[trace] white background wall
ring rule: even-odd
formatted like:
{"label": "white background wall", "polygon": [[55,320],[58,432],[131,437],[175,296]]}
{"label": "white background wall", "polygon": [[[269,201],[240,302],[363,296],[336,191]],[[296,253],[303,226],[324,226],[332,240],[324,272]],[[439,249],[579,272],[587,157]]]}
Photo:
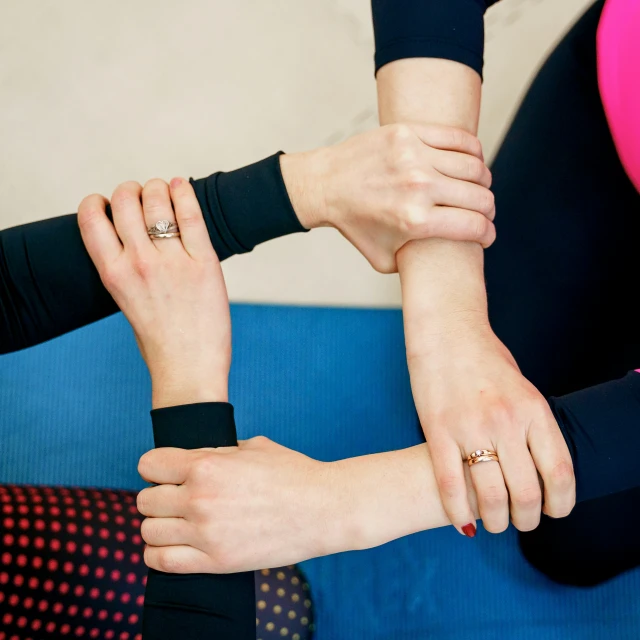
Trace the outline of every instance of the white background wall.
{"label": "white background wall", "polygon": [[[0,228],[74,211],[83,196],[97,191],[109,196],[118,182],[179,175],[201,177],[219,169],[232,169],[280,150],[296,151],[334,142],[377,125],[373,63],[373,41],[368,0],[233,0],[151,1],[97,3],[80,0],[4,0],[0,32]],[[233,300],[311,304],[392,306],[399,305],[398,277],[377,275],[351,245],[332,229],[277,240],[224,264],[228,287]],[[488,12],[486,19],[487,47],[481,134],[487,156],[493,153],[532,74],[551,45],[591,0],[504,0]]]}

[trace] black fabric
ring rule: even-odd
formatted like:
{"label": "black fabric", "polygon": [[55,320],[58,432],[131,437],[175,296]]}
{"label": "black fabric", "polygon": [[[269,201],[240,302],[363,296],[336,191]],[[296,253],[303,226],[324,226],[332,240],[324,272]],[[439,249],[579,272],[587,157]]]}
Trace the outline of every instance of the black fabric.
{"label": "black fabric", "polygon": [[[578,497],[582,500],[568,519],[554,520],[545,517],[536,531],[520,535],[521,545],[529,562],[557,581],[582,585],[593,584],[639,564],[640,556],[637,534],[640,524],[640,488],[640,470],[634,462],[640,427],[637,374],[626,371],[640,367],[640,319],[637,314],[638,242],[640,235],[640,196],[626,175],[615,150],[602,107],[597,83],[595,37],[603,2],[599,2],[586,12],[549,58],[534,81],[515,118],[492,167],[497,208],[497,241],[485,254],[490,317],[494,329],[514,355],[523,372],[546,396],[566,396],[551,402],[567,438],[576,465]],[[604,494],[626,488],[623,493]],[[578,389],[594,387],[582,393]]]}
{"label": "black fabric", "polygon": [[624,378],[598,385],[557,398],[552,397],[549,402],[567,443],[572,457],[576,477],[577,501],[582,502],[625,491],[640,486],[640,472],[636,458],[627,452],[640,451],[640,373],[631,371]]}
{"label": "black fabric", "polygon": [[484,13],[496,0],[371,0],[376,49],[375,58],[375,66],[376,72],[384,65],[398,59],[421,57],[450,59],[464,64],[472,68],[482,75],[484,44]]}
{"label": "black fabric", "polygon": [[[112,298],[104,288],[82,242],[75,214],[6,229],[0,234],[0,354],[22,349],[53,338],[108,316],[118,310]],[[279,153],[252,165],[229,173],[216,173],[204,179],[192,181],[207,224],[213,246],[221,261],[235,254],[251,251],[256,244],[291,233],[305,231],[298,221],[287,194],[280,169]]]}
{"label": "black fabric", "polygon": [[[143,636],[145,640],[176,638],[183,640],[204,640],[208,638],[219,640],[255,640],[255,625],[254,576],[253,572],[222,575],[200,574],[183,575],[163,573],[150,568],[146,590],[143,621]],[[155,446],[189,449],[237,445],[233,408],[229,403],[210,402],[157,409],[151,412]]]}

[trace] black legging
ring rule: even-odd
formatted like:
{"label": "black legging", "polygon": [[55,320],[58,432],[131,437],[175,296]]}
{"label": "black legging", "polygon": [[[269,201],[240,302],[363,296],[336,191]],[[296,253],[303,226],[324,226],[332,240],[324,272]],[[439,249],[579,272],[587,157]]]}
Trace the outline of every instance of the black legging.
{"label": "black legging", "polygon": [[[498,240],[486,253],[486,273],[491,319],[494,329],[514,355],[523,372],[545,395],[563,394],[619,377],[630,369],[640,367],[640,319],[634,312],[638,290],[638,244],[640,240],[640,197],[621,167],[604,115],[597,84],[595,34],[603,2],[598,2],[588,11],[555,50],[534,81],[506,137],[492,168],[498,215]],[[640,488],[632,488],[622,493],[579,504],[570,517],[558,520],[544,518],[538,530],[519,536],[526,559],[556,581],[580,585],[596,584],[640,563]],[[601,461],[614,475],[618,463],[630,473],[640,424],[640,394],[630,392],[626,408],[609,406],[612,414],[591,419],[600,436],[585,430],[578,434],[581,450],[590,451],[595,466]],[[614,414],[627,411],[626,431],[620,429]],[[598,478],[595,467],[592,482],[606,482],[606,478]],[[591,410],[583,403],[585,416]]]}

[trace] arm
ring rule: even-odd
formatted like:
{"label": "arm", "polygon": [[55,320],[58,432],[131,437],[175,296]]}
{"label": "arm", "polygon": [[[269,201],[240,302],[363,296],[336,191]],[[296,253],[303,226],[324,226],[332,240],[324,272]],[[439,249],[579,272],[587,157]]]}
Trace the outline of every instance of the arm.
{"label": "arm", "polygon": [[[476,240],[488,246],[496,236],[491,221],[473,208],[465,210],[446,205],[457,196],[449,184],[459,182],[471,201],[481,200],[489,182],[489,173],[473,155],[473,137],[459,137],[452,142],[439,127],[388,127],[360,135],[336,146],[304,153],[274,156],[236,171],[215,174],[192,183],[206,223],[206,230],[220,260],[252,250],[256,245],[281,236],[320,226],[333,226],[346,236],[380,272],[396,271],[395,252],[410,238],[434,236]],[[75,214],[0,231],[0,354],[34,345],[100,319],[117,311],[117,306],[103,285],[82,243]],[[415,176],[443,185],[440,199],[431,199]],[[109,216],[108,202],[99,201]]]}
{"label": "arm", "polygon": [[[250,570],[269,565],[285,565],[328,554],[373,547],[410,534],[450,524],[437,487],[433,462],[426,444],[405,449],[327,463],[318,462],[260,436],[240,443],[240,447],[214,451],[154,450],[141,457],[139,469],[146,481],[167,484],[142,490],[138,497],[138,509],[148,517],[142,524],[142,535],[149,545],[166,545],[165,532],[170,518],[184,518],[191,526],[178,534],[171,544],[186,543],[198,548],[181,568],[189,572]],[[564,437],[569,446],[578,481],[578,501],[587,501],[640,486],[640,476],[634,453],[640,446],[640,374],[631,371],[626,377],[548,401]],[[474,517],[479,515],[469,467],[465,466],[465,487]],[[164,552],[171,556],[171,546],[164,546]],[[480,466],[497,467],[492,461]]]}
{"label": "arm", "polygon": [[[76,215],[67,215],[0,231],[0,319],[2,323],[0,334],[0,353],[6,353],[35,345],[96,321],[118,311],[117,306],[101,282],[100,277],[83,245]],[[208,234],[220,260],[251,250],[259,243],[291,233],[305,230],[292,208],[282,179],[278,154],[237,171],[216,174],[192,182],[205,218]]]}
{"label": "arm", "polygon": [[[544,479],[544,512],[560,518],[571,510],[574,499],[574,485],[569,454],[551,413],[537,390],[522,376],[510,353],[492,332],[489,323],[483,273],[483,250],[479,244],[430,239],[407,243],[397,255],[402,285],[407,354],[416,407],[432,454],[441,495],[449,517],[460,532],[473,532],[472,511],[464,483],[462,459],[475,448],[495,449],[501,457],[501,468],[474,468],[472,474],[484,527],[493,532],[505,530],[510,518],[521,531],[534,528],[539,521],[542,500],[535,469]],[[381,124],[400,121],[445,123],[476,133],[481,96],[482,40],[484,2],[465,0],[445,3],[418,3],[407,0],[394,4],[378,0],[372,2],[379,54],[377,81]],[[403,34],[411,34],[412,47],[395,48],[388,43],[403,41]]]}
{"label": "arm", "polygon": [[[228,376],[231,357],[231,331],[228,300],[219,261],[207,236],[205,223],[193,189],[186,180],[174,179],[170,186],[159,180],[150,181],[144,188],[133,182],[123,184],[114,192],[112,220],[106,215],[104,199],[99,196],[86,197],[79,209],[78,219],[83,241],[106,287],[131,323],[152,379],[152,417],[155,443],[157,447],[178,446],[186,448],[232,446],[237,444],[232,406],[227,403]],[[146,592],[143,627],[144,638],[194,638],[247,639],[255,637],[254,574],[177,576],[164,572],[162,564],[149,573]],[[180,237],[152,240],[145,231],[160,218],[179,224]],[[174,552],[172,568],[179,571],[185,547]],[[158,550],[147,548],[144,555],[153,555]]]}

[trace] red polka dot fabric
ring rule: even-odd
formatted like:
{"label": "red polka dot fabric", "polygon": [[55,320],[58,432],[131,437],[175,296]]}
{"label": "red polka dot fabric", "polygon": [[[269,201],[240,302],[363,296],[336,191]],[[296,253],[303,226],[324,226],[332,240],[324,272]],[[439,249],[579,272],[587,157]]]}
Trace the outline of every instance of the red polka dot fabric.
{"label": "red polka dot fabric", "polygon": [[[136,494],[129,491],[50,487],[0,485],[0,640],[37,640],[41,638],[83,638],[113,640],[141,640],[141,619],[147,571],[143,561],[144,544],[139,533],[142,518],[136,507]],[[293,566],[256,573],[257,638],[267,639],[288,637],[294,640],[307,640],[312,637],[313,619],[309,587],[300,571]]]}

